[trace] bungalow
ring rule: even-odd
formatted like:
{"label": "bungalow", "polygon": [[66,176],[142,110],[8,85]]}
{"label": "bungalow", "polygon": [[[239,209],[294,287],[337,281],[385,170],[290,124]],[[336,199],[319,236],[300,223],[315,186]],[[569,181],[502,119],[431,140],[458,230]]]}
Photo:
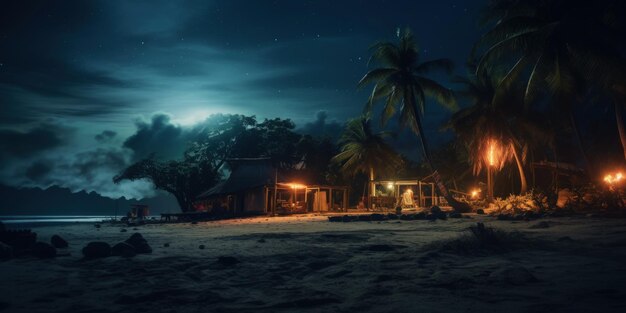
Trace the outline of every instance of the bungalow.
{"label": "bungalow", "polygon": [[310,185],[303,181],[292,179],[288,179],[286,175],[274,167],[268,158],[240,158],[227,160],[231,173],[227,179],[199,195],[194,204],[199,211],[206,211],[217,214],[244,215],[307,213],[331,211],[343,211],[348,209],[348,187],[342,186]]}

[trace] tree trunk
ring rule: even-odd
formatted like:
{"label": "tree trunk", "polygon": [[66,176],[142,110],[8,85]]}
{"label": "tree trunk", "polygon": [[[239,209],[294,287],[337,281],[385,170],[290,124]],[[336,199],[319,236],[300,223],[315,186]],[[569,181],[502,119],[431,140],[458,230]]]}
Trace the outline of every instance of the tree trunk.
{"label": "tree trunk", "polygon": [[190,209],[191,205],[184,195],[180,194],[174,194],[175,197],[180,208],[183,213],[191,211]]}
{"label": "tree trunk", "polygon": [[375,194],[375,187],[373,183],[375,177],[374,172],[374,168],[370,166],[369,173],[369,182],[370,196],[374,196]]}
{"label": "tree trunk", "polygon": [[614,102],[615,111],[617,126],[624,155],[626,161],[626,130],[624,126],[622,114],[622,110],[621,103],[620,104],[616,98]]}
{"label": "tree trunk", "polygon": [[513,152],[518,169],[519,173],[521,186],[520,190],[520,194],[525,194],[527,191],[527,181],[524,169],[518,154],[517,149],[513,143],[511,141],[510,145]]}
{"label": "tree trunk", "polygon": [[368,207],[369,209],[373,209],[372,206],[372,197],[375,196],[375,187],[373,183],[375,175],[374,170],[375,169],[371,166],[370,165],[369,171],[368,190],[369,197],[368,198]]}
{"label": "tree trunk", "polygon": [[575,119],[573,111],[570,111],[569,115],[570,119],[571,126],[572,126],[578,145],[580,151],[584,161],[586,169],[587,169],[587,174],[588,174],[590,178],[593,173],[592,167],[590,161],[583,144],[582,137],[579,130],[578,125]]}
{"label": "tree trunk", "polygon": [[[438,175],[434,175],[436,184],[440,194],[445,198],[448,203],[455,211],[462,212],[470,212],[472,209],[469,204],[460,202],[453,198],[449,193],[443,182],[439,179]],[[424,154],[425,159],[432,173],[438,173],[432,161],[428,144],[425,138],[422,124],[419,115],[414,118],[416,118],[416,123],[418,127],[419,134],[417,134],[422,146]]]}
{"label": "tree trunk", "polygon": [[494,198],[493,185],[493,171],[492,166],[488,165],[487,166],[487,195],[486,199],[487,203],[492,203]]}

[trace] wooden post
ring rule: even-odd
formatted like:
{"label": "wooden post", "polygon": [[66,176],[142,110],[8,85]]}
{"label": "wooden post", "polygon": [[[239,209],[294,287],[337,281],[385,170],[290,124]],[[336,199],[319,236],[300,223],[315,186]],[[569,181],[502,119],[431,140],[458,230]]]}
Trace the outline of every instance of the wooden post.
{"label": "wooden post", "polygon": [[333,198],[332,200],[333,196],[332,198],[333,191],[332,187],[330,188],[329,189],[329,205],[330,205],[329,210],[330,212],[333,208]]}
{"label": "wooden post", "polygon": [[431,183],[431,200],[432,206],[438,205],[438,199],[436,198],[436,194],[435,187],[433,183]]}
{"label": "wooden post", "polygon": [[424,200],[422,196],[422,185],[421,181],[418,181],[418,190],[419,202],[419,206],[420,208],[425,206],[425,204],[423,204]]}
{"label": "wooden post", "polygon": [[272,216],[275,216],[276,212],[277,202],[277,169],[275,169],[275,177],[274,188],[273,201],[271,210]]}

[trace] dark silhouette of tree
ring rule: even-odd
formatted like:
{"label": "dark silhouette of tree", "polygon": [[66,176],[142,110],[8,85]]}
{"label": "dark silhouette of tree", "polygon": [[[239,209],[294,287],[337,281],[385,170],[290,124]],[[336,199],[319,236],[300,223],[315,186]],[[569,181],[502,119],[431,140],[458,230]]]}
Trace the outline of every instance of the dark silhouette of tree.
{"label": "dark silhouette of tree", "polygon": [[[524,83],[524,101],[527,106],[534,104],[540,96],[548,98],[553,106],[568,118],[588,169],[591,173],[591,166],[582,139],[580,130],[574,114],[575,108],[581,104],[590,91],[602,91],[608,94],[619,93],[620,86],[624,86],[626,64],[624,60],[624,19],[626,15],[626,6],[623,1],[610,0],[585,1],[581,0],[495,0],[490,3],[485,13],[484,21],[494,23],[492,29],[482,37],[475,49],[482,52],[477,69],[478,75],[489,68],[498,67],[507,64],[508,72],[502,81],[516,80]],[[624,150],[626,155],[626,131],[620,131]],[[616,114],[620,113],[623,100],[616,100]],[[618,129],[623,130],[623,125],[618,125]]]}
{"label": "dark silhouette of tree", "polygon": [[187,156],[183,160],[177,161],[158,161],[151,157],[140,161],[131,165],[120,174],[114,177],[113,181],[117,183],[123,180],[135,180],[146,179],[151,181],[157,189],[165,191],[172,194],[176,199],[182,211],[187,212],[193,210],[192,204],[198,194],[212,187],[219,181],[220,175],[212,163],[205,160],[200,160]]}
{"label": "dark silhouette of tree", "polygon": [[192,210],[192,203],[199,194],[211,188],[219,181],[222,165],[230,158],[245,158],[268,157],[281,169],[294,170],[304,157],[298,154],[297,146],[302,136],[294,132],[295,125],[289,119],[267,119],[259,124],[253,116],[218,114],[210,117],[208,121],[202,124],[207,128],[200,130],[206,135],[196,142],[192,143],[181,160],[160,161],[152,157],[140,161],[130,166],[114,178],[114,183],[126,179],[131,180],[146,179],[151,181],[157,189],[163,190],[174,195],[183,211]]}
{"label": "dark silhouette of tree", "polygon": [[[478,174],[486,166],[490,166],[497,170],[502,169],[507,162],[514,160],[516,164],[520,179],[520,193],[526,193],[528,186],[524,165],[529,145],[541,141],[542,144],[549,144],[551,136],[535,120],[523,107],[522,92],[514,85],[495,79],[484,71],[480,75],[467,78],[456,78],[457,82],[463,85],[463,89],[457,93],[469,101],[469,106],[455,113],[446,126],[453,129],[468,150],[468,158],[474,169],[474,174]],[[500,154],[496,163],[488,165],[486,157],[491,145],[495,141],[500,147]]]}
{"label": "dark silhouette of tree", "polygon": [[402,165],[403,161],[400,155],[398,155],[390,145],[386,143],[384,138],[389,134],[384,132],[376,133],[372,130],[370,117],[365,115],[358,118],[353,119],[348,122],[345,130],[340,138],[339,143],[341,151],[337,155],[332,158],[332,162],[341,165],[340,170],[345,176],[354,177],[360,173],[368,174],[370,182],[376,178],[375,173],[386,172],[394,172]]}

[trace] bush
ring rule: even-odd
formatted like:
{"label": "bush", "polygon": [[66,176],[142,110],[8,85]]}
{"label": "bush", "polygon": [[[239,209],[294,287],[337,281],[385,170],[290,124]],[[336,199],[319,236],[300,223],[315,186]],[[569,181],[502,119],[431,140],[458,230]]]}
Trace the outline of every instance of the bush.
{"label": "bush", "polygon": [[499,253],[503,253],[522,248],[527,248],[535,245],[539,242],[528,240],[523,234],[516,232],[508,232],[490,227],[486,227],[483,223],[478,223],[469,228],[468,232],[454,239],[444,241],[436,242],[426,246],[428,249],[437,251],[462,255],[479,255]]}
{"label": "bush", "polygon": [[497,198],[489,205],[489,211],[496,214],[520,214],[528,212],[541,213],[550,209],[551,207],[548,202],[547,197],[542,194],[532,191],[522,195],[511,195],[505,199]]}

